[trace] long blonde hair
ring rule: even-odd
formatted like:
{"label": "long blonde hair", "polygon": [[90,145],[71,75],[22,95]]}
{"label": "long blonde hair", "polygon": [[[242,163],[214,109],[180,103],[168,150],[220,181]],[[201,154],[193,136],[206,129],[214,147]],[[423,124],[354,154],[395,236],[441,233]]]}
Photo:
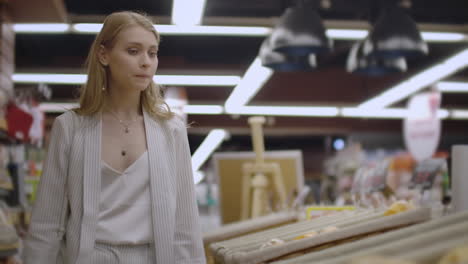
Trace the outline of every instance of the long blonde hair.
{"label": "long blonde hair", "polygon": [[[105,94],[102,87],[107,88],[108,73],[105,67],[99,62],[98,53],[101,45],[109,48],[113,47],[117,35],[124,29],[130,26],[138,25],[151,32],[155,35],[158,45],[160,42],[160,38],[159,34],[154,27],[152,21],[144,15],[138,13],[127,11],[111,13],[104,21],[102,29],[96,37],[92,45],[86,61],[87,75],[87,83],[81,87],[79,103],[79,107],[73,110],[80,115],[92,115],[102,110],[104,106]],[[151,81],[150,85],[141,94],[141,102],[143,109],[147,111],[153,118],[161,118],[166,120],[172,118],[173,113],[165,102],[162,95],[160,86]]]}

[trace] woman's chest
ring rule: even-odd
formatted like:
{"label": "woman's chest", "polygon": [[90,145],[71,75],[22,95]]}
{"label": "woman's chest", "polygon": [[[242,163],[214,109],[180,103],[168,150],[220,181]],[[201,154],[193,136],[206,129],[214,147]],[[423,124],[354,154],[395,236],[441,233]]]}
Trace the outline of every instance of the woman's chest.
{"label": "woman's chest", "polygon": [[107,125],[103,122],[101,140],[101,159],[112,168],[122,172],[134,164],[147,150],[147,142],[143,123],[137,124],[127,131],[118,126],[112,125],[113,124]]}

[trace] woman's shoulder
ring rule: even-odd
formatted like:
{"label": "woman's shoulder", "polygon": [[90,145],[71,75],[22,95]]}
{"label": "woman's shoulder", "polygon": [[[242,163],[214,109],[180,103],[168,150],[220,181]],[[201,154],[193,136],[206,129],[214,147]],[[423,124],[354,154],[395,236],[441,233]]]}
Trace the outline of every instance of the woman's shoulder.
{"label": "woman's shoulder", "polygon": [[172,130],[176,132],[186,131],[187,127],[186,128],[186,123],[183,117],[182,117],[178,115],[175,115],[169,119],[165,121],[166,123],[170,128]]}
{"label": "woman's shoulder", "polygon": [[56,122],[58,122],[63,126],[68,127],[75,128],[79,127],[79,125],[83,120],[84,117],[80,115],[79,115],[73,110],[68,110],[56,117]]}

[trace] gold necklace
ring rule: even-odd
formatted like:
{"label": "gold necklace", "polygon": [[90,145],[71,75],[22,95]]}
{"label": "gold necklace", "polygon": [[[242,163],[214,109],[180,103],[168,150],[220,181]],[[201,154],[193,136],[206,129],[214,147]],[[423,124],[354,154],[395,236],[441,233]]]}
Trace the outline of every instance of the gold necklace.
{"label": "gold necklace", "polygon": [[109,110],[109,112],[119,123],[124,129],[124,132],[128,134],[130,131],[130,127],[133,123],[137,121],[137,117],[127,124],[114,113],[113,111]]}
{"label": "gold necklace", "polygon": [[[130,131],[130,125],[137,121],[137,118],[136,118],[129,123],[127,124],[114,113],[113,111],[109,110],[109,112],[119,123],[124,129],[124,132],[128,134]],[[123,147],[121,151],[121,155],[124,156],[126,156],[127,152],[125,147]]]}

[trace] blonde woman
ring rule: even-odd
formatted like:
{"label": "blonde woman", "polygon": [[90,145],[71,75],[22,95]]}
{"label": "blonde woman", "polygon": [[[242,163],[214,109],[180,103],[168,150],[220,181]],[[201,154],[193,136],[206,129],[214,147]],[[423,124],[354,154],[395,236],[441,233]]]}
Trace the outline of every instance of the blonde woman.
{"label": "blonde woman", "polygon": [[91,48],[87,61],[88,79],[82,90],[79,108],[67,112],[56,118],[52,128],[51,139],[25,245],[24,258],[26,264],[50,264],[55,263],[98,264],[123,263],[140,264],[205,263],[193,183],[190,153],[185,125],[179,118],[175,117],[163,100],[159,88],[152,80],[158,65],[158,50],[160,38],[151,21],[143,15],[131,12],[117,12],[107,17]]}

